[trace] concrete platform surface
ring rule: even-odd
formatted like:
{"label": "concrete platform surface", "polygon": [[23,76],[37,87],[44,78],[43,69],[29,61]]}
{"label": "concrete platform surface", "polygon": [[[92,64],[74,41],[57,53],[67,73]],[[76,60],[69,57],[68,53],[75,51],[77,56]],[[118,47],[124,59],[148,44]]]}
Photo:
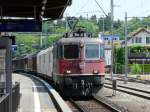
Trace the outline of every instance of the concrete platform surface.
{"label": "concrete platform surface", "polygon": [[13,81],[13,83],[18,82],[20,82],[20,91],[21,95],[20,99],[20,103],[19,107],[18,112],[57,112],[57,111],[52,101],[52,100],[49,95],[47,90],[44,85],[40,82],[33,78],[29,77],[19,74],[14,74],[12,75]]}

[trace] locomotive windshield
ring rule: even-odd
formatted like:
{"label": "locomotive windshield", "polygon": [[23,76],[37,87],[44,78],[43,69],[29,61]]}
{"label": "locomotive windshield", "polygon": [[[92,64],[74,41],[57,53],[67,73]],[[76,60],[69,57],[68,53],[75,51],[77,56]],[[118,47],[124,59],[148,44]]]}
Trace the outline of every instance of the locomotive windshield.
{"label": "locomotive windshield", "polygon": [[79,56],[79,46],[77,45],[64,45],[64,58],[67,59],[77,59]]}
{"label": "locomotive windshield", "polygon": [[100,54],[99,51],[100,51],[99,48],[99,44],[86,44],[85,53],[85,57],[88,58],[99,58],[100,57],[99,54]]}

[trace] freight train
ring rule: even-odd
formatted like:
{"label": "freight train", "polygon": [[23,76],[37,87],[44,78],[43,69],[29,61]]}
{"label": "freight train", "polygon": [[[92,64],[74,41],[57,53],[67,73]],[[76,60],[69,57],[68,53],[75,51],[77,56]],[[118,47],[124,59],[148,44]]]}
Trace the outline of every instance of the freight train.
{"label": "freight train", "polygon": [[104,45],[102,41],[98,38],[94,38],[88,33],[81,29],[77,29],[79,30],[76,30],[71,33],[67,33],[63,38],[58,41],[52,46],[37,53],[32,55],[28,55],[22,58],[17,58],[13,60],[13,69],[16,70],[22,70],[34,73],[39,74],[43,77],[45,77],[51,79],[55,85],[59,88],[60,92],[64,94],[66,96],[89,96],[96,93],[103,87],[104,83],[105,70],[104,51]]}

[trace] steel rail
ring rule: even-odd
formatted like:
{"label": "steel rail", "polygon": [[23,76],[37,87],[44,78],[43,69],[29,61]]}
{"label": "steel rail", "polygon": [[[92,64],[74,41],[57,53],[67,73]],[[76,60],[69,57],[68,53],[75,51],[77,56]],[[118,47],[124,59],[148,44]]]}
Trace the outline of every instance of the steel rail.
{"label": "steel rail", "polygon": [[[120,112],[122,111],[118,109],[113,105],[109,104],[106,100],[105,102],[103,98],[103,101],[100,97],[96,96],[93,95],[92,100],[98,104],[99,105],[101,105],[107,109],[112,112]],[[79,104],[75,101],[71,99],[69,101],[81,112],[92,112],[89,108],[89,110],[85,108],[83,108],[85,107]],[[93,112],[94,112],[94,108],[93,107]],[[96,109],[97,109],[97,108],[96,107]]]}
{"label": "steel rail", "polygon": [[[150,81],[148,80],[138,80],[134,78],[128,78],[128,82],[133,82],[145,84],[150,84]],[[115,80],[123,81],[125,80],[120,77],[117,77],[119,78]],[[111,80],[111,78],[104,78],[107,80]]]}
{"label": "steel rail", "polygon": [[88,111],[84,111],[86,110],[80,105],[72,99],[68,100],[81,112],[86,112]]}
{"label": "steel rail", "polygon": [[93,96],[94,100],[101,104],[107,108],[108,108],[113,112],[121,112],[121,110],[117,109],[117,108],[110,104],[106,101],[98,96],[94,95]]}
{"label": "steel rail", "polygon": [[[150,91],[148,91],[140,89],[129,87],[125,86],[117,85],[119,87],[128,89],[136,91],[145,93],[150,94]],[[105,83],[105,85],[113,85],[110,83]]]}
{"label": "steel rail", "polygon": [[[140,97],[146,99],[150,100],[150,96],[147,96],[140,94],[129,91],[124,90],[122,89],[118,89],[118,88],[115,90],[122,92],[132,95]],[[104,85],[104,87],[111,89],[114,89],[112,87]],[[120,86],[120,88],[121,88],[121,87]],[[134,91],[134,90],[133,89],[133,91]]]}

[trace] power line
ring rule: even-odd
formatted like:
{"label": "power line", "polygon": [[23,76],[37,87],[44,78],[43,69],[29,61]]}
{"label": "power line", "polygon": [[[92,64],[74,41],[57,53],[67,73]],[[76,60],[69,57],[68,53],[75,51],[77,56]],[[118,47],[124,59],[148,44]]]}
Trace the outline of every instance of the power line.
{"label": "power line", "polygon": [[89,0],[80,8],[81,9],[77,12],[75,13],[78,14],[81,10],[85,8],[89,2]]}
{"label": "power line", "polygon": [[108,17],[108,16],[104,10],[97,1],[98,0],[95,0],[96,3],[99,7],[106,17]]}
{"label": "power line", "polygon": [[94,11],[89,11],[79,12],[76,14],[85,13],[100,13],[100,11],[98,10]]}

